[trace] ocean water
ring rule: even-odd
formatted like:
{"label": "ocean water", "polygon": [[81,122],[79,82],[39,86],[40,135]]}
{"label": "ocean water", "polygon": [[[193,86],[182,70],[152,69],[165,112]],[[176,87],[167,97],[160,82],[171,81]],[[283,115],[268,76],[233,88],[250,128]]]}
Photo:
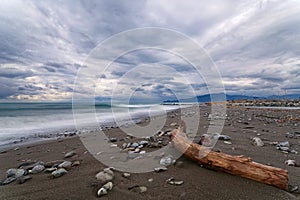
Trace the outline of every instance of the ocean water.
{"label": "ocean water", "polygon": [[[30,138],[34,138],[38,139],[45,138],[44,136],[55,135],[68,131],[75,131],[76,129],[74,117],[72,107],[72,103],[66,102],[54,102],[46,103],[0,103],[0,146],[18,142]],[[178,109],[178,105],[143,104],[128,105],[122,104],[109,105],[109,103],[96,103],[96,106],[81,106],[80,108],[76,108],[76,117],[77,121],[80,121],[80,127],[84,129],[92,129],[102,127],[107,127],[119,125],[124,125],[137,122],[144,118],[152,116],[164,114],[169,110]]]}

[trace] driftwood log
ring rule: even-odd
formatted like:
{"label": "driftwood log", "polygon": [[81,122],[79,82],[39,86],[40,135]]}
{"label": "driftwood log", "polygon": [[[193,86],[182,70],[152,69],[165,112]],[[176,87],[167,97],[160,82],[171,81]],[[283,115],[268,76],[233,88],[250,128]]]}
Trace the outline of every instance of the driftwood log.
{"label": "driftwood log", "polygon": [[[174,129],[171,133],[171,138],[174,145],[176,149],[184,153],[184,155],[202,165],[205,167],[219,171],[225,172],[230,174],[239,176],[257,181],[263,183],[274,186],[281,189],[286,190],[288,189],[288,173],[286,170],[265,165],[254,162],[249,158],[242,156],[234,156],[226,154],[219,152],[210,151],[206,148],[198,144],[193,143],[189,140],[185,134],[182,129]],[[206,156],[199,156],[199,151],[201,154]]]}

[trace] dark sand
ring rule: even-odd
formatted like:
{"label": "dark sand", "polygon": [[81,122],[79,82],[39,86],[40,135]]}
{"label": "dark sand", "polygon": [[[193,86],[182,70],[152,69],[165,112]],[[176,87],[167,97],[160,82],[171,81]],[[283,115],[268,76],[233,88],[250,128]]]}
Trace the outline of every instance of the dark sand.
{"label": "dark sand", "polygon": [[[133,174],[128,178],[121,177],[123,172],[115,172],[114,187],[108,194],[99,199],[124,199],[128,200],[135,199],[246,199],[276,199],[280,200],[300,198],[299,191],[292,194],[274,187],[243,178],[202,168],[198,165],[182,156],[178,161],[183,161],[183,166],[169,166],[168,171],[159,173],[153,172],[138,174]],[[22,147],[16,150],[12,149],[0,153],[0,180],[5,180],[8,168],[15,168],[25,160],[48,161],[63,159],[65,153],[75,149],[79,157],[65,159],[72,161],[77,160],[81,161],[81,165],[71,169],[67,175],[54,179],[49,178],[47,174],[43,173],[32,175],[32,179],[21,185],[16,182],[0,187],[0,200],[31,199],[98,199],[95,194],[101,185],[95,181],[95,175],[106,167],[88,153],[78,136],[60,141],[50,141]],[[289,141],[292,148],[300,153],[300,138],[286,138],[285,133],[299,131],[300,122],[289,118],[289,115],[300,118],[299,110],[274,110],[248,109],[235,107],[227,110],[229,118],[226,122],[222,134],[230,135],[232,144],[226,144],[222,141],[218,142],[214,149],[233,155],[244,155],[252,158],[252,160],[263,164],[267,164],[288,170],[291,185],[300,185],[300,168],[285,165],[284,161],[288,159],[294,159],[300,164],[300,154],[285,154],[276,149],[270,142],[276,142]],[[135,184],[149,188],[146,193],[141,194],[131,191],[127,188]],[[265,143],[264,148],[251,145],[250,138],[258,135]],[[184,185],[179,186],[170,185],[165,182],[170,176],[183,181]],[[107,135],[120,138],[125,137],[119,129],[109,129]],[[200,125],[200,132],[204,134],[208,123],[207,117],[201,116]],[[179,121],[175,118],[169,118],[165,129],[170,129],[169,124],[174,121]],[[201,110],[202,115],[209,107]],[[148,178],[153,178],[153,182],[148,182]],[[281,117],[281,122],[274,122]]]}

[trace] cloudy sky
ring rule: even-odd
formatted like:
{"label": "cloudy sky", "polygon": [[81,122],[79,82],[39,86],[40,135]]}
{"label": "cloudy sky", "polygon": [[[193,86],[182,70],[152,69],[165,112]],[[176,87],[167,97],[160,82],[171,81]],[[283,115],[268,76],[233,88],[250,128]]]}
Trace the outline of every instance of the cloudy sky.
{"label": "cloudy sky", "polygon": [[[188,61],[176,54],[172,54],[173,50],[187,48],[184,44],[174,41],[171,51],[167,51],[163,49],[139,49],[119,55],[107,69],[102,62],[104,58],[96,54],[99,45],[115,35],[131,29],[150,27],[157,27],[175,31],[188,37],[201,46],[215,65],[217,70],[221,77],[226,92],[230,94],[242,94],[262,96],[289,93],[300,93],[300,1],[291,1],[251,0],[247,1],[225,0],[208,1],[190,0],[150,0],[114,1],[106,0],[94,1],[72,0],[58,1],[2,0],[0,7],[0,100],[59,100],[72,98],[75,83],[76,91],[83,98],[93,96],[109,97],[113,95],[120,96],[135,96],[143,98],[165,98],[195,94],[205,94],[209,92],[208,79],[213,79],[194,69]],[[110,50],[123,47],[131,42],[125,41],[112,46]],[[77,76],[80,71],[89,73],[76,81]],[[132,42],[138,45],[139,39]]]}

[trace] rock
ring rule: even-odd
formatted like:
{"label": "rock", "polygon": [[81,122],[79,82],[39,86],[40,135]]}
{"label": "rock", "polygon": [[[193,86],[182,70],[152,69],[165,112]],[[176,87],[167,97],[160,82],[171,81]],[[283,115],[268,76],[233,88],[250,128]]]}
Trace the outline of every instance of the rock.
{"label": "rock", "polygon": [[45,168],[44,165],[37,165],[33,168],[31,168],[33,169],[29,171],[30,173],[35,174],[42,172]]}
{"label": "rock", "polygon": [[262,140],[258,137],[253,137],[251,140],[251,141],[253,145],[261,147],[265,145],[264,144]]}
{"label": "rock", "polygon": [[276,145],[278,147],[290,147],[290,145],[288,141],[284,141],[286,142],[281,142]]}
{"label": "rock", "polygon": [[233,143],[229,141],[224,141],[225,144],[231,145]]}
{"label": "rock", "polygon": [[9,177],[1,183],[3,184],[1,185],[6,185],[11,183],[15,181],[17,178],[12,176],[13,177]]}
{"label": "rock", "polygon": [[97,193],[97,196],[100,197],[107,194],[107,190],[103,188],[100,188]]}
{"label": "rock", "polygon": [[60,168],[63,168],[67,170],[71,169],[72,165],[72,162],[68,161],[65,161],[57,166]]}
{"label": "rock", "polygon": [[132,143],[131,146],[132,148],[136,148],[140,145],[137,143]]}
{"label": "rock", "polygon": [[218,139],[224,141],[232,140],[230,139],[232,138],[226,135],[219,135]]}
{"label": "rock", "polygon": [[139,145],[143,145],[144,146],[148,145],[148,141],[144,140],[143,140],[139,142]]}
{"label": "rock", "polygon": [[174,181],[176,180],[172,177],[168,179],[165,181],[169,184],[174,185],[181,185],[185,182],[183,181]]}
{"label": "rock", "polygon": [[17,169],[13,168],[6,171],[8,179],[10,177],[18,178],[24,175],[26,175],[26,170],[22,169]]}
{"label": "rock", "polygon": [[97,176],[95,176],[97,180],[101,181],[102,183],[106,183],[113,180],[114,176],[114,172],[109,168],[107,168],[97,174],[95,175]]}
{"label": "rock", "polygon": [[60,164],[66,161],[64,160],[57,160],[53,161],[50,161],[45,163],[44,166],[47,168],[56,167]]}
{"label": "rock", "polygon": [[71,152],[66,153],[64,157],[65,158],[70,158],[78,154],[74,151],[69,151]]}
{"label": "rock", "polygon": [[112,190],[113,186],[113,183],[111,182],[109,182],[105,184],[101,187],[107,190],[108,191]]}
{"label": "rock", "polygon": [[117,144],[111,144],[110,147],[113,148],[117,147]]}
{"label": "rock", "polygon": [[171,165],[172,163],[172,158],[169,156],[165,156],[167,157],[163,157],[160,161],[160,165],[167,166]]}
{"label": "rock", "polygon": [[175,122],[174,122],[169,125],[172,127],[179,125]]}
{"label": "rock", "polygon": [[47,173],[52,173],[54,171],[58,169],[56,168],[47,168],[43,171]]}
{"label": "rock", "polygon": [[22,163],[16,168],[20,168],[24,167],[35,164],[36,162],[31,161],[27,161]]}
{"label": "rock", "polygon": [[296,186],[289,185],[288,187],[288,191],[291,193],[296,192],[299,188],[300,187]]}
{"label": "rock", "polygon": [[155,179],[152,178],[148,179],[148,183],[149,181],[150,183],[154,181],[153,180]]}
{"label": "rock", "polygon": [[122,176],[126,178],[129,178],[130,176],[130,174],[128,173],[123,173]]}
{"label": "rock", "polygon": [[80,164],[80,161],[75,161],[72,163],[72,167],[77,166],[81,165]]}
{"label": "rock", "polygon": [[55,178],[60,177],[68,173],[64,168],[61,168],[52,172],[52,176]]}
{"label": "rock", "polygon": [[156,172],[160,172],[167,171],[167,168],[165,167],[156,167],[158,168],[154,168],[155,173]]}
{"label": "rock", "polygon": [[143,150],[143,151],[138,152],[141,154],[146,154],[146,151]]}
{"label": "rock", "polygon": [[117,142],[117,138],[109,138],[109,141],[112,142]]}
{"label": "rock", "polygon": [[139,153],[140,152],[140,148],[136,148],[134,151],[134,153]]}
{"label": "rock", "polygon": [[147,187],[145,186],[140,186],[139,189],[140,189],[140,193],[144,193],[147,192]]}
{"label": "rock", "polygon": [[291,166],[296,166],[297,165],[295,160],[288,159],[290,160],[286,160],[285,163],[286,165]]}
{"label": "rock", "polygon": [[19,178],[18,179],[18,183],[21,184],[25,183],[26,181],[32,179],[32,177],[30,176],[23,176]]}
{"label": "rock", "polygon": [[24,165],[19,168],[26,170],[30,170],[34,168],[35,166],[40,165],[44,165],[45,163],[41,161],[37,161],[39,162],[35,162],[34,164],[28,165]]}
{"label": "rock", "polygon": [[123,143],[122,147],[123,149],[127,148],[127,143]]}

